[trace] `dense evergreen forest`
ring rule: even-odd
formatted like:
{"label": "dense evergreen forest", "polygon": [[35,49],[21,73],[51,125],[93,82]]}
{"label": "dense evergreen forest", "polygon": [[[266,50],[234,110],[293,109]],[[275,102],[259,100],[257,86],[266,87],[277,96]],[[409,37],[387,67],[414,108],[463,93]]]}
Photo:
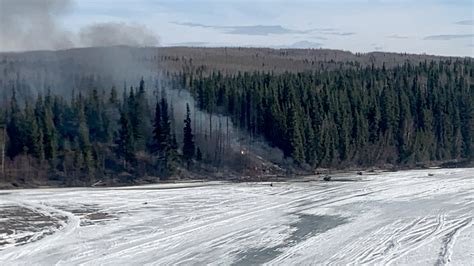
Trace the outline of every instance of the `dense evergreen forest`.
{"label": "dense evergreen forest", "polygon": [[106,94],[105,90],[91,89],[87,95],[73,94],[71,101],[48,93],[44,97],[40,95],[34,103],[19,104],[14,89],[7,109],[2,111],[6,126],[7,143],[6,148],[7,161],[5,170],[9,180],[23,179],[33,177],[47,179],[59,179],[67,185],[91,184],[96,181],[122,174],[122,183],[129,182],[139,177],[151,175],[167,179],[181,162],[190,166],[191,160],[201,160],[200,149],[195,147],[191,125],[189,104],[187,107],[183,130],[184,134],[182,153],[178,154],[178,143],[173,125],[172,106],[170,107],[164,90],[156,100],[153,113],[143,79],[137,88],[125,89],[121,97],[114,87]]}
{"label": "dense evergreen forest", "polygon": [[200,108],[210,113],[219,112],[231,116],[233,121],[253,135],[262,135],[273,145],[278,147],[298,164],[314,167],[341,167],[355,165],[365,166],[388,163],[412,166],[423,161],[473,159],[474,105],[473,65],[471,60],[425,62],[415,65],[407,63],[390,69],[372,66],[335,70],[274,75],[270,73],[245,73],[229,76],[216,73],[207,77],[180,75],[181,83],[190,89],[198,102]]}
{"label": "dense evergreen forest", "polygon": [[[429,161],[472,160],[474,156],[474,92],[472,59],[424,62],[414,65],[408,63],[390,68],[374,66],[356,66],[331,70],[321,70],[296,73],[245,72],[234,74],[225,74],[217,71],[206,76],[192,70],[169,74],[166,85],[148,89],[143,79],[138,86],[121,90],[91,87],[87,92],[71,93],[73,97],[65,98],[50,92],[39,96],[32,102],[18,100],[13,86],[10,100],[0,111],[5,129],[6,157],[3,170],[4,177],[13,180],[32,178],[56,179],[67,185],[92,184],[99,180],[117,178],[124,182],[130,182],[142,177],[153,176],[167,179],[181,169],[196,170],[198,166],[205,164],[223,168],[222,158],[236,156],[223,148],[231,145],[229,139],[212,133],[223,120],[216,121],[215,117],[225,118],[252,138],[266,140],[271,146],[281,149],[284,155],[295,167],[308,170],[321,167],[334,168],[379,166],[388,164],[412,167]],[[167,92],[178,89],[189,91],[195,100],[188,101],[182,111],[184,121],[177,123]],[[196,116],[197,111],[208,115],[204,123],[202,115]],[[196,130],[196,119],[201,121]]]}

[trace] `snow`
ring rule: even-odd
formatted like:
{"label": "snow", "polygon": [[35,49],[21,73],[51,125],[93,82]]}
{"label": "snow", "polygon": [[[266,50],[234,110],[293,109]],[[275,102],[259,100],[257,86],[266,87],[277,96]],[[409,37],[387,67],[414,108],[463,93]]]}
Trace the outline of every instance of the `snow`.
{"label": "snow", "polygon": [[[254,183],[196,182],[185,184],[116,188],[82,188],[17,190],[3,191],[0,195],[0,261],[2,265],[73,265],[77,264],[96,265],[150,264],[154,265],[185,264],[261,264],[278,265],[301,264],[439,264],[472,265],[474,258],[474,169],[431,169],[427,170],[405,171],[362,176],[362,180],[351,182],[328,182],[314,181],[304,182]],[[360,178],[349,173],[344,180]]]}

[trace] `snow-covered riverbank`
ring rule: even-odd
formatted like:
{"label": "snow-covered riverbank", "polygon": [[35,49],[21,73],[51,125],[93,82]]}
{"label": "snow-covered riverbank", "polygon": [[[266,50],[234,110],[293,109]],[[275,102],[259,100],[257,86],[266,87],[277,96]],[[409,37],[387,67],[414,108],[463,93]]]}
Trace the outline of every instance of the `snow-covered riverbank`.
{"label": "snow-covered riverbank", "polygon": [[430,170],[405,171],[367,176],[356,182],[321,182],[275,183],[271,186],[265,183],[245,183],[233,184],[216,182],[204,185],[180,186],[161,189],[160,185],[120,188],[83,188],[0,191],[0,262],[5,265],[20,264],[106,264],[113,265],[150,263],[158,265],[181,264],[292,264],[297,263],[310,264],[321,263],[344,264],[348,263],[455,264],[471,264],[474,258],[474,169],[439,169]]}

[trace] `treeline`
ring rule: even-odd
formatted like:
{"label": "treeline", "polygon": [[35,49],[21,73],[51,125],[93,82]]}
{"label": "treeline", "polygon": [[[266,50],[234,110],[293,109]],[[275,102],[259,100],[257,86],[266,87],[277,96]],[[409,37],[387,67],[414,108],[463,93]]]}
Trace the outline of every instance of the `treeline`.
{"label": "treeline", "polygon": [[163,90],[157,99],[149,100],[151,93],[146,92],[143,79],[137,88],[124,89],[122,97],[114,87],[110,91],[91,89],[87,95],[73,93],[72,98],[67,100],[49,92],[44,96],[39,96],[34,103],[19,103],[14,89],[7,108],[0,111],[5,122],[6,136],[2,141],[6,141],[6,151],[7,161],[4,170],[5,180],[22,180],[30,178],[58,179],[68,185],[78,185],[91,184],[99,180],[105,180],[111,177],[122,178],[121,182],[129,182],[138,177],[153,176],[165,179],[172,175],[178,166],[183,164],[189,166],[193,161],[203,159],[200,149],[195,147],[194,138],[191,126],[191,116],[189,106],[185,110],[186,114],[183,131],[184,139],[177,140],[172,109]]}
{"label": "treeline", "polygon": [[390,69],[372,66],[347,69],[275,75],[271,73],[240,73],[236,75],[227,75],[217,72],[207,77],[198,76],[185,72],[175,77],[174,81],[189,89],[198,101],[199,108],[210,113],[219,113],[231,116],[233,122],[253,135],[263,136],[299,164],[311,167],[342,167],[352,165],[400,164],[412,166],[418,163],[436,160],[469,159],[474,158],[474,106],[473,63],[471,59],[425,62],[415,65],[408,63]]}

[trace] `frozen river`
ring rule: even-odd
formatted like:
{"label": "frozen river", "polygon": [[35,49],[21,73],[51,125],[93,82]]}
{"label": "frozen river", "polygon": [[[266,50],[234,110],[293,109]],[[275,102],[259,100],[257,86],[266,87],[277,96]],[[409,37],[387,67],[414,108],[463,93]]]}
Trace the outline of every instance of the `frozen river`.
{"label": "frozen river", "polygon": [[359,181],[312,182],[275,183],[271,186],[264,183],[233,184],[214,182],[191,185],[160,185],[120,188],[103,188],[41,189],[0,191],[0,265],[66,265],[83,264],[94,265],[153,264],[157,265],[194,264],[267,264],[276,265],[303,264],[437,264],[472,265],[474,258],[474,169],[440,169],[432,170],[406,171],[376,175],[363,175]]}

